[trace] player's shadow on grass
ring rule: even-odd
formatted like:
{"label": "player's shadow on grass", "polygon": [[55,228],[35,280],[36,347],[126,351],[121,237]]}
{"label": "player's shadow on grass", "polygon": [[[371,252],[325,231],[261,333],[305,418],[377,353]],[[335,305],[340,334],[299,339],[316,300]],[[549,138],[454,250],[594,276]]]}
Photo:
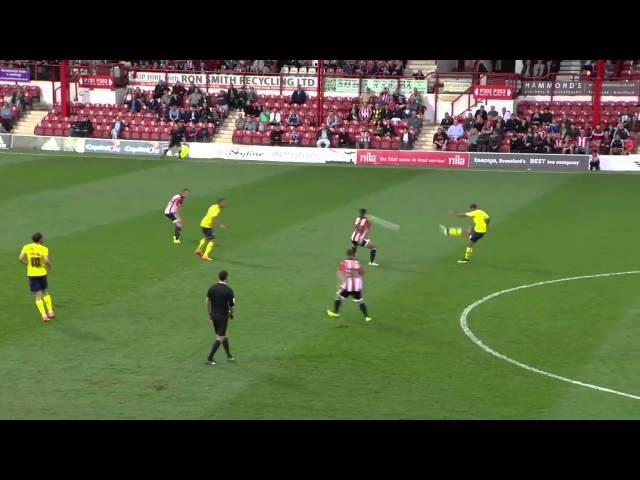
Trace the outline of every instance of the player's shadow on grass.
{"label": "player's shadow on grass", "polygon": [[99,342],[103,342],[105,339],[99,335],[80,329],[68,324],[59,323],[56,327],[58,331],[67,336],[83,340],[87,340]]}
{"label": "player's shadow on grass", "polygon": [[298,270],[290,268],[283,268],[282,266],[268,265],[251,262],[240,261],[221,256],[216,259],[222,263],[226,263],[239,266],[264,270],[279,271],[294,272],[298,272]]}
{"label": "player's shadow on grass", "polygon": [[486,269],[502,271],[510,271],[526,273],[541,274],[547,275],[555,273],[553,270],[521,267],[511,265],[501,264],[491,264],[483,263],[477,262],[479,263],[473,265],[473,267],[481,269]]}

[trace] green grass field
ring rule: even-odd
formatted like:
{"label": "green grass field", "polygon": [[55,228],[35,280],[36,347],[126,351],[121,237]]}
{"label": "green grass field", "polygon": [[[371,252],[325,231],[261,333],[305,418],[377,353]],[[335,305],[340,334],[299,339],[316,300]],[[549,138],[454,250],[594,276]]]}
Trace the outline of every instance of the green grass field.
{"label": "green grass field", "polygon": [[[635,218],[640,177],[631,175],[474,172],[218,162],[208,162],[0,153],[0,207],[3,233],[0,237],[0,419],[487,419],[640,418],[640,401],[563,382],[522,369],[485,352],[464,335],[459,317],[468,304],[498,290],[557,278],[640,269],[637,246],[640,229]],[[479,306],[468,317],[473,332],[494,350],[531,366],[590,384],[640,395],[640,274],[546,285],[506,294]],[[374,320],[366,325],[355,303],[345,302],[340,320],[325,317],[336,293],[335,271],[349,242],[353,220],[359,207],[402,226],[398,233],[374,226],[372,237],[378,245],[380,268],[367,270],[365,297]],[[228,269],[238,302],[236,319],[231,322],[230,342],[238,363],[204,364],[214,335],[203,306],[205,293],[221,268]],[[36,230],[44,233],[55,267],[48,280],[59,317],[46,326],[40,319],[28,289],[25,267],[16,261],[20,249]],[[471,265],[458,265],[466,241],[440,236],[437,224],[467,225],[446,215],[448,210],[464,210],[473,200],[492,215],[492,232],[477,245]],[[220,195],[228,199],[213,263],[202,262],[192,254],[200,235],[198,224],[207,207]],[[183,210],[186,227],[182,246],[171,244],[172,226],[162,215],[167,200],[184,185],[193,191]]]}

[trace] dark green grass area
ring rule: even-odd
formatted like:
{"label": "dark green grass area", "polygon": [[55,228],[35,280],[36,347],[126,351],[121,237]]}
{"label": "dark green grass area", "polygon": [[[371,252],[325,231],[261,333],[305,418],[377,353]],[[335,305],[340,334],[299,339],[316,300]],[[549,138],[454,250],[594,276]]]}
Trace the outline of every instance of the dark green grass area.
{"label": "dark green grass area", "polygon": [[[500,289],[563,277],[640,269],[635,253],[639,230],[635,218],[638,176],[385,169],[332,166],[266,165],[238,162],[202,162],[54,155],[50,157],[0,154],[0,208],[3,213],[3,234],[0,238],[0,359],[0,418],[139,418],[268,419],[639,418],[640,402],[562,382],[518,368],[481,350],[464,335],[458,320],[463,309],[476,300]],[[640,395],[635,368],[640,362],[637,289],[640,274],[541,286],[501,296],[478,307],[468,318],[473,331],[492,348],[526,364],[577,380]],[[375,226],[371,236],[378,245],[380,268],[367,267],[365,296],[373,321],[366,325],[355,303],[345,301],[340,320],[325,317],[336,292],[335,271],[349,243],[353,220],[361,207],[402,227],[397,233]],[[227,269],[238,299],[237,318],[231,322],[230,341],[238,364],[227,364],[221,351],[215,368],[204,364],[213,336],[204,308],[204,294],[222,268]],[[59,318],[43,326],[29,293],[24,267],[17,262],[18,251],[36,229],[44,233],[55,265],[49,280]],[[447,210],[463,211],[474,201],[492,215],[492,231],[478,244],[470,265],[458,265],[466,240],[441,237],[437,224],[467,225],[466,220],[447,217]],[[220,196],[228,200],[212,263],[201,262],[192,253],[200,237],[199,223],[207,207]],[[182,211],[187,223],[182,246],[171,244],[172,226],[162,213],[168,199],[184,186],[193,190]]]}

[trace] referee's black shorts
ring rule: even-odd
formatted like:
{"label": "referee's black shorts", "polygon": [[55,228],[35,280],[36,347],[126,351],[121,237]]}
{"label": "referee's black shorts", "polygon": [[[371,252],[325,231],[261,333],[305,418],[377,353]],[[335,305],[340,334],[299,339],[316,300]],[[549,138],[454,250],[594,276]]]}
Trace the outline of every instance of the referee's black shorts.
{"label": "referee's black shorts", "polygon": [[211,317],[214,328],[216,334],[220,336],[226,336],[227,329],[228,327],[229,317],[228,315],[214,314]]}

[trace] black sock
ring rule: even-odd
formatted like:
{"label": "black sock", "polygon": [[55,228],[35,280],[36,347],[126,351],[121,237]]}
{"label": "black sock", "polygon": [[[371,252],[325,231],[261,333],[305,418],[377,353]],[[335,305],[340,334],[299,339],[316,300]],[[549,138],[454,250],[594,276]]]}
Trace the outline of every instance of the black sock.
{"label": "black sock", "polygon": [[334,313],[338,313],[340,307],[342,302],[340,299],[336,299],[334,305]]}
{"label": "black sock", "polygon": [[178,239],[180,238],[180,236],[182,229],[181,227],[176,226],[175,229],[175,238]]}
{"label": "black sock", "polygon": [[360,310],[361,310],[365,317],[368,317],[368,313],[366,304],[363,302],[361,303],[359,303]]}
{"label": "black sock", "polygon": [[215,354],[220,346],[221,342],[220,342],[216,339],[212,347],[212,349],[210,353],[208,358],[210,361],[213,360]]}
{"label": "black sock", "polygon": [[371,249],[370,252],[370,262],[372,262],[373,264],[376,254],[377,250],[375,249]]}
{"label": "black sock", "polygon": [[229,338],[225,338],[222,343],[223,347],[228,358],[232,357],[232,353],[231,355],[228,339]]}

